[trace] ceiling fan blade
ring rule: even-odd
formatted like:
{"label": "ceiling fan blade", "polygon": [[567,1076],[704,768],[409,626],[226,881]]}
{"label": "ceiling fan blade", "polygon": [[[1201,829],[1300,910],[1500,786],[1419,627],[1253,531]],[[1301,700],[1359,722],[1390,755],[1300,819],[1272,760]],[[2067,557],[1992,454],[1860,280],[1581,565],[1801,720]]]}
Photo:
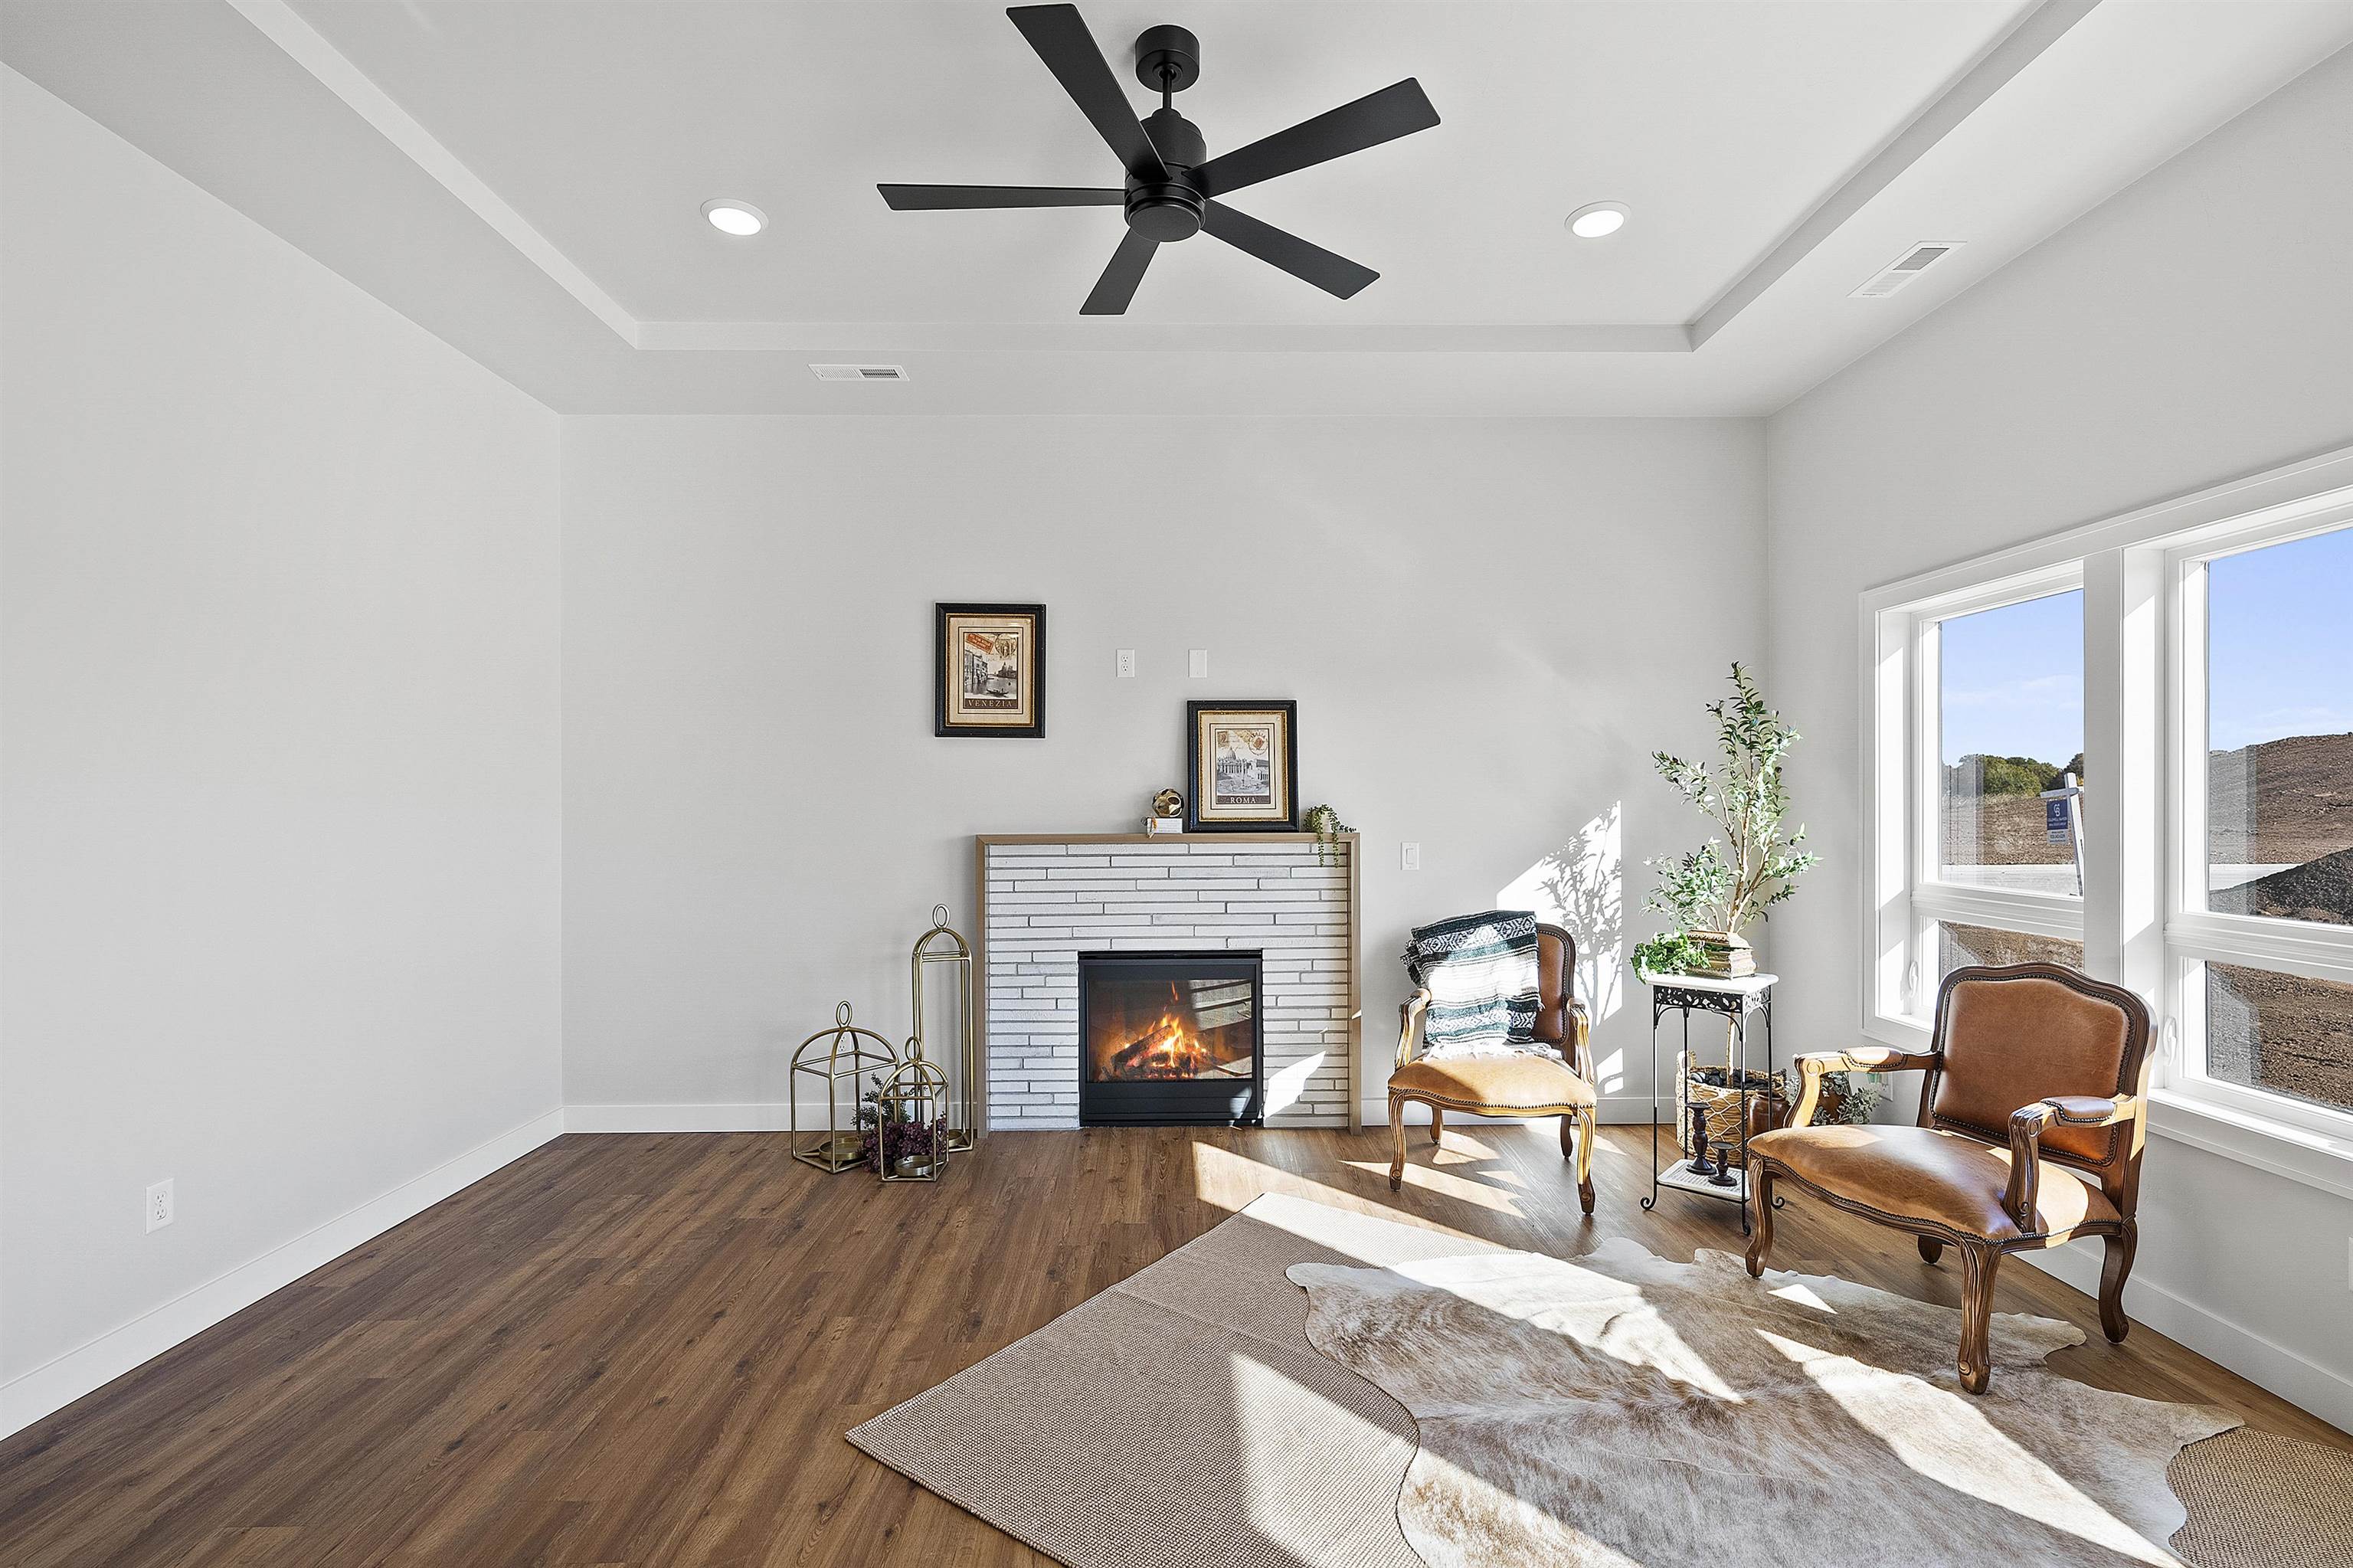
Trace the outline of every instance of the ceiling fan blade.
{"label": "ceiling fan blade", "polygon": [[1074,5],[1010,6],[1007,14],[1118,157],[1126,173],[1142,181],[1166,181],[1168,170],[1144,130],[1125,93]]}
{"label": "ceiling fan blade", "polygon": [[1125,192],[1119,188],[1044,187],[999,185],[940,185],[882,184],[877,187],[892,210],[931,210],[1122,205]]}
{"label": "ceiling fan blade", "polygon": [[1240,148],[1215,156],[1191,172],[1191,180],[1206,196],[1215,196],[1438,125],[1440,120],[1415,79],[1410,78]]}
{"label": "ceiling fan blade", "polygon": [[1124,314],[1160,243],[1132,229],[1125,234],[1096,285],[1081,308],[1081,314]]}
{"label": "ceiling fan blade", "polygon": [[1378,278],[1379,273],[1213,200],[1206,204],[1204,228],[1210,235],[1342,299],[1348,299]]}

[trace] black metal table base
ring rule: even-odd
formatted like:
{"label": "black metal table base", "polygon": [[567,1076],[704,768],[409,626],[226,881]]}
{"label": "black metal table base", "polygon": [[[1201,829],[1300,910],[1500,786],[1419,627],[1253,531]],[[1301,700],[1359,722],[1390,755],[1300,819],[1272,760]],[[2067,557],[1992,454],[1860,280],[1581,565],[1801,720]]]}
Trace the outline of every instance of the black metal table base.
{"label": "black metal table base", "polygon": [[[1771,982],[1753,991],[1733,992],[1678,985],[1670,977],[1659,977],[1649,981],[1651,992],[1651,1192],[1639,1202],[1643,1211],[1654,1210],[1662,1190],[1673,1190],[1739,1203],[1742,1234],[1749,1234],[1747,1155],[1750,1120],[1749,1101],[1753,1095],[1770,1095],[1774,1058]],[[1678,1144],[1674,1159],[1662,1164],[1660,1141],[1659,1040],[1661,1023],[1670,1011],[1679,1014],[1683,1033],[1680,1070],[1686,1081],[1685,1101],[1692,1072],[1691,1016],[1696,1011],[1727,1017],[1726,1076],[1739,1097],[1738,1181],[1730,1187],[1716,1187],[1693,1172],[1683,1181],[1663,1180],[1686,1164]],[[1765,1069],[1761,1080],[1749,1073],[1747,1053],[1751,1013],[1761,1019]]]}

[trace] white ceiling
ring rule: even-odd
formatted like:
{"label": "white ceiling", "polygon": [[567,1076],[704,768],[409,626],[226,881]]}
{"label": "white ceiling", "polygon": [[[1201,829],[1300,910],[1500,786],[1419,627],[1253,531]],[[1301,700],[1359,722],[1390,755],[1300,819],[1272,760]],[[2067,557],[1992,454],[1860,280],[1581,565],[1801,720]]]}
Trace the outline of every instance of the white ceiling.
{"label": "white ceiling", "polygon": [[[1412,75],[1443,119],[1439,128],[1236,194],[1233,205],[1377,269],[1381,281],[1343,302],[1214,241],[1163,251],[1130,316],[1160,323],[1651,323],[1688,321],[2018,19],[2031,0],[1862,5],[1282,5],[1261,0],[1097,1],[1083,13],[1141,111],[1153,106],[1128,69],[1137,32],[1173,15],[1203,38],[1205,74],[1177,102],[1220,152]],[[296,11],[639,320],[1069,322],[1124,229],[1117,208],[893,214],[876,195],[877,181],[1119,185],[1117,163],[996,5],[550,4],[455,0],[398,5],[298,0]],[[699,218],[700,202],[723,194],[750,200],[777,220],[758,242],[730,244]],[[1561,225],[1570,208],[1602,198],[1628,202],[1638,221],[1609,244],[1575,242]]]}
{"label": "white ceiling", "polygon": [[[788,0],[12,0],[0,9],[0,58],[564,412],[1763,413],[1778,407],[2351,39],[2353,0],[1507,0],[1122,1],[1082,6],[1124,83],[1135,32],[1176,20],[1201,37],[1204,79],[1177,101],[1215,154],[1411,74],[1439,108],[1439,128],[1239,193],[1234,206],[1379,270],[1381,281],[1343,302],[1205,237],[1161,250],[1126,319],[1080,319],[1075,311],[1122,232],[1116,208],[893,214],[876,181],[1117,185],[1113,160],[994,3]],[[1920,239],[1968,244],[1894,300],[1852,300],[1854,286]],[[817,359],[883,358],[909,365],[905,386],[818,385],[806,367]],[[774,220],[757,239],[729,240],[699,216],[712,196],[749,199]],[[1605,242],[1568,237],[1563,216],[1601,198],[1630,206],[1629,227]]]}

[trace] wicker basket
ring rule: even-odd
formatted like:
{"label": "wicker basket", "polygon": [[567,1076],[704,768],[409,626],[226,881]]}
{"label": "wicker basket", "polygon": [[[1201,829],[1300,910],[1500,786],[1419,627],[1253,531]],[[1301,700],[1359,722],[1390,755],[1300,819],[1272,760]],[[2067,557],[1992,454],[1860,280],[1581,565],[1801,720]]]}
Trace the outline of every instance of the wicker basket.
{"label": "wicker basket", "polygon": [[[1677,1073],[1675,1130],[1676,1143],[1684,1160],[1694,1158],[1697,1152],[1691,1144],[1691,1105],[1702,1107],[1710,1144],[1738,1149],[1741,1142],[1742,1094],[1736,1086],[1713,1085],[1696,1077],[1684,1063]],[[1790,1110],[1786,1074],[1765,1075],[1750,1072],[1747,1096],[1750,1136],[1786,1123]]]}

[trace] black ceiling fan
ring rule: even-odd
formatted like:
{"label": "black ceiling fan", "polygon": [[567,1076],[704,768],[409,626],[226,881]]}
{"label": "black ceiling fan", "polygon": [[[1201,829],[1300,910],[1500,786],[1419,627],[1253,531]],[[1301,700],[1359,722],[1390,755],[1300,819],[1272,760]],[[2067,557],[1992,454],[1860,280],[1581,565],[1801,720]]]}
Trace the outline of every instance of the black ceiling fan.
{"label": "black ceiling fan", "polygon": [[1217,199],[1240,188],[1435,126],[1440,119],[1416,80],[1410,78],[1243,147],[1209,158],[1199,130],[1173,109],[1172,97],[1199,78],[1198,43],[1192,33],[1175,25],[1148,27],[1135,41],[1137,79],[1163,96],[1162,107],[1140,122],[1074,5],[1014,5],[1008,15],[1119,159],[1126,174],[1124,187],[1067,187],[880,185],[888,206],[899,211],[1123,205],[1128,229],[1080,313],[1124,314],[1157,247],[1203,231],[1345,300],[1375,281],[1378,273],[1239,211]]}

